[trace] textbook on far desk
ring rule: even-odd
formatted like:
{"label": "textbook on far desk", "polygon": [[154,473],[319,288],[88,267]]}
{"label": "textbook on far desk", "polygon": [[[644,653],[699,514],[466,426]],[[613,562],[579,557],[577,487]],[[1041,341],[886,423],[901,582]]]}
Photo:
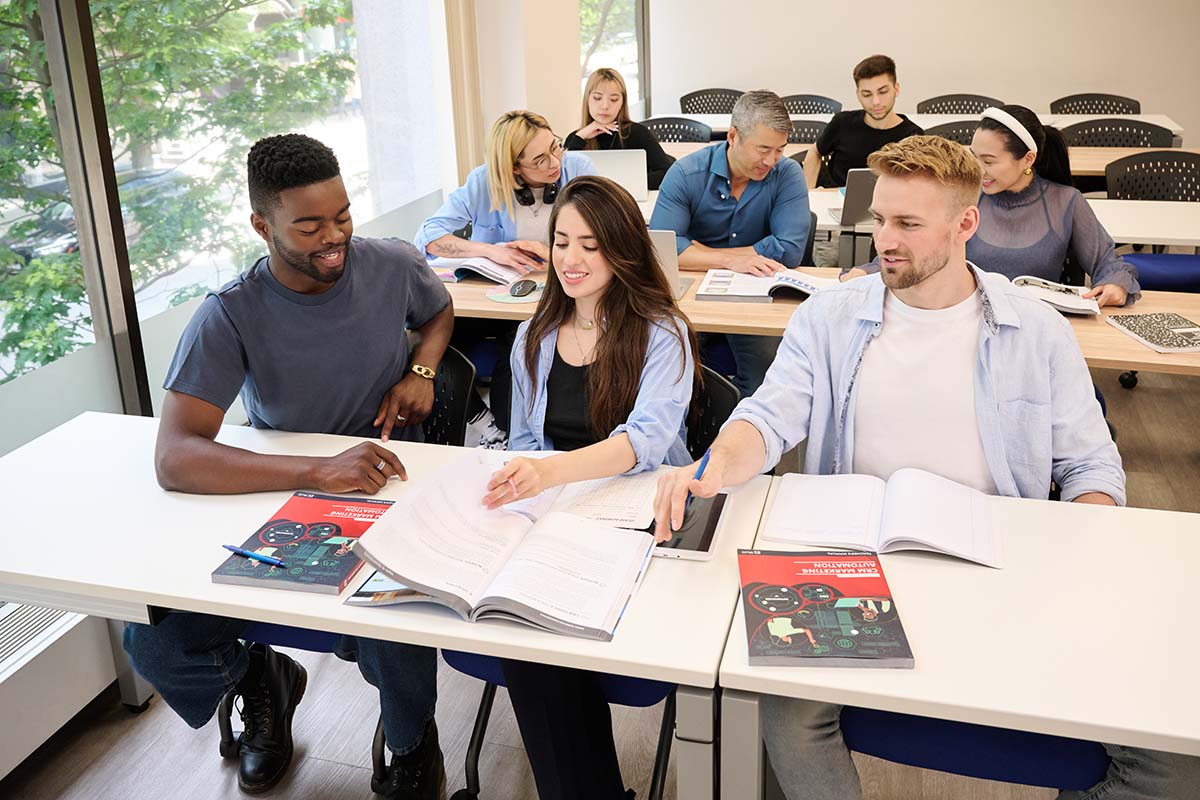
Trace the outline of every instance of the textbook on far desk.
{"label": "textbook on far desk", "polygon": [[797,292],[805,297],[822,289],[840,284],[837,278],[815,276],[796,269],[782,270],[768,277],[734,272],[730,270],[708,270],[697,290],[696,299],[707,301],[771,302],[775,294],[785,291]]}
{"label": "textbook on far desk", "polygon": [[788,474],[782,477],[759,538],[760,542],[799,544],[877,552],[911,549],[934,551],[997,568],[1002,566],[1001,544],[992,526],[987,494],[923,470],[909,468],[896,471],[887,482],[870,475],[824,475]]}

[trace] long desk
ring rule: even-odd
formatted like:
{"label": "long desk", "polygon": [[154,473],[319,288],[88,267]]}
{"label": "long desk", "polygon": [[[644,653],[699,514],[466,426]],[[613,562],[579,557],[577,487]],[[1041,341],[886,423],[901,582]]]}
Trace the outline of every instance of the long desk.
{"label": "long desk", "polygon": [[[722,797],[758,798],[762,773],[757,701],[764,694],[809,699],[1200,756],[1200,694],[1183,690],[1200,659],[1200,640],[1180,624],[1180,611],[1194,604],[1194,576],[1200,568],[1200,515],[992,497],[992,521],[1003,540],[1006,564],[1000,571],[927,553],[907,552],[880,556],[917,663],[912,670],[748,666],[744,615],[739,603],[718,679],[723,688],[720,745]],[[789,549],[765,543],[765,549]]]}
{"label": "long desk", "polygon": [[[1160,354],[1138,343],[1098,317],[1068,317],[1087,363],[1092,367],[1192,375],[1200,375],[1200,353]],[[781,297],[770,303],[752,303],[697,301],[694,296],[699,284],[697,280],[684,294],[678,303],[697,331],[706,332],[780,336],[800,300]],[[534,303],[515,304],[501,303],[487,299],[486,293],[497,289],[494,283],[469,280],[447,286],[454,302],[456,316],[520,321],[530,317],[535,307]],[[1102,309],[1106,313],[1137,313],[1174,312],[1200,323],[1200,294],[1145,291],[1141,300],[1129,309]],[[838,274],[836,268],[804,268],[815,275],[830,276]]]}
{"label": "long desk", "polygon": [[[221,543],[240,541],[270,517],[290,492],[226,496],[198,496],[164,491],[156,484],[152,460],[157,420],[87,412],[0,459],[0,482],[10,499],[0,540],[0,598],[134,622],[149,622],[154,608],[171,608],[474,652],[679,683],[677,746],[681,797],[713,797],[715,679],[737,598],[736,549],[752,542],[770,482],[762,477],[732,492],[718,532],[719,554],[709,563],[655,558],[611,642],[604,643],[545,633],[519,624],[494,621],[470,624],[440,606],[413,604],[389,609],[344,606],[340,597],[273,589],[212,584],[209,573],[225,559]],[[263,431],[225,426],[217,441],[270,453],[331,456],[356,442],[348,437]],[[406,484],[393,479],[376,497],[395,500],[413,490],[414,481],[462,451],[456,448],[393,442],[388,445],[402,458],[412,479]],[[361,572],[349,592],[369,573]]]}

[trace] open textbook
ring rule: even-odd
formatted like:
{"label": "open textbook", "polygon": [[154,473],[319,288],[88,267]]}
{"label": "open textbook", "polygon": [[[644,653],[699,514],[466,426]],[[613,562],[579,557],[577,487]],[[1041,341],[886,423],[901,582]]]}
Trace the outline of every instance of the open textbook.
{"label": "open textbook", "polygon": [[430,260],[428,264],[443,282],[457,282],[469,277],[478,276],[501,284],[508,285],[526,276],[517,270],[481,256],[462,258],[441,257]]}
{"label": "open textbook", "polygon": [[[383,515],[359,542],[359,553],[385,577],[400,585],[396,591],[414,590],[474,621],[489,618],[511,619],[552,632],[609,641],[649,563],[654,541],[650,534],[596,521],[585,512],[595,486],[582,485],[547,491],[536,497],[490,511],[482,505],[486,483],[504,454],[472,450],[426,477]],[[391,602],[425,599],[399,594]],[[584,515],[567,511],[578,503]]]}
{"label": "open textbook", "polygon": [[1072,286],[1032,276],[1019,276],[1011,280],[1013,284],[1022,288],[1029,294],[1063,313],[1070,314],[1098,316],[1101,312],[1097,301],[1093,298],[1085,298],[1081,295],[1088,290],[1084,287]]}
{"label": "open textbook", "polygon": [[755,302],[771,302],[775,294],[782,291],[794,291],[806,296],[828,287],[839,285],[837,277],[818,277],[797,269],[779,271],[768,277],[734,272],[730,270],[708,270],[696,293],[696,300]]}
{"label": "open textbook", "polygon": [[912,549],[935,551],[1000,569],[1002,565],[1001,545],[992,527],[987,494],[923,470],[909,468],[896,471],[887,482],[869,475],[827,475],[788,474],[782,477],[759,540],[879,552]]}

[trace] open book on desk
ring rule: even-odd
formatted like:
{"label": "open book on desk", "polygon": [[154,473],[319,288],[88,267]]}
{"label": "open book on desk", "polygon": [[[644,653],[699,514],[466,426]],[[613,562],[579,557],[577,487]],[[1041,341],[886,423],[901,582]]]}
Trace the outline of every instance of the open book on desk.
{"label": "open book on desk", "polygon": [[772,276],[759,276],[726,270],[708,270],[697,290],[696,299],[710,301],[771,302],[775,294],[782,292],[794,292],[807,296],[827,287],[838,285],[839,281],[837,277],[820,277],[795,269],[778,271]]}
{"label": "open book on desk", "polygon": [[472,276],[479,276],[503,285],[508,285],[526,276],[517,270],[481,256],[464,258],[437,257],[429,261],[429,265],[443,282],[457,282]]}
{"label": "open book on desk", "polygon": [[1068,314],[1097,316],[1101,313],[1096,298],[1085,298],[1081,295],[1088,290],[1084,287],[1079,287],[1055,282],[1032,276],[1018,276],[1011,282],[1016,286],[1022,287],[1025,291],[1058,311]]}
{"label": "open book on desk", "polygon": [[484,451],[470,451],[425,478],[383,515],[359,542],[360,555],[386,577],[456,611],[467,621],[501,617],[562,634],[609,641],[649,563],[654,541],[649,533],[614,527],[558,509],[572,499],[554,491],[495,510],[486,510],[481,502],[495,463]]}
{"label": "open book on desk", "polygon": [[997,568],[1002,566],[1001,544],[992,527],[987,494],[923,470],[909,468],[896,471],[887,482],[869,475],[829,475],[788,474],[782,477],[759,540],[878,552],[912,549],[934,551]]}

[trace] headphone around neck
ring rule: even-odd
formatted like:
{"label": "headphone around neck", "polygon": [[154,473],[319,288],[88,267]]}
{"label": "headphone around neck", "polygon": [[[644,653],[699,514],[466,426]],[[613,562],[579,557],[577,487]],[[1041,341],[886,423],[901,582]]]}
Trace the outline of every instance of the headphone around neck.
{"label": "headphone around neck", "polygon": [[[529,187],[525,185],[518,185],[515,190],[515,194],[518,204],[525,206],[530,206],[534,205],[535,201],[533,190]],[[549,183],[544,186],[542,196],[543,203],[547,205],[552,205],[557,195],[558,189],[557,183]]]}

